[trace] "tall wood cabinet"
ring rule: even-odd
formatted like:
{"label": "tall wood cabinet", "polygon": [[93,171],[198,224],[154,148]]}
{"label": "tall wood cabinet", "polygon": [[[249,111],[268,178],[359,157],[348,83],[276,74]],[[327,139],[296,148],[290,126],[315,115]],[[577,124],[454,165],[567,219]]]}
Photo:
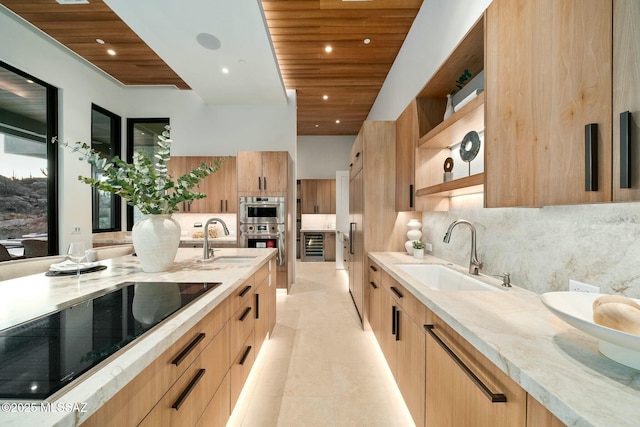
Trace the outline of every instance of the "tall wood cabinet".
{"label": "tall wood cabinet", "polygon": [[[612,2],[600,0],[571,1],[545,0],[532,2],[524,0],[494,0],[487,10],[486,55],[486,203],[488,207],[513,206],[536,206],[610,201],[612,184],[611,101],[612,79]],[[597,135],[591,145],[597,148],[597,156],[587,149],[585,125],[597,124]],[[597,188],[585,192],[589,168],[597,179]]]}
{"label": "tall wood cabinet", "polygon": [[242,195],[269,196],[273,196],[286,195],[288,188],[289,153],[285,151],[240,151],[237,154],[238,167],[237,165],[238,193]]}
{"label": "tall wood cabinet", "polygon": [[237,213],[236,159],[234,156],[177,156],[171,158],[168,165],[169,172],[175,179],[184,174],[199,166],[203,163],[210,164],[219,163],[220,169],[202,180],[196,188],[196,190],[204,193],[208,196],[203,199],[195,200],[189,204],[185,203],[179,207],[181,212],[202,213]]}
{"label": "tall wood cabinet", "polygon": [[396,218],[395,205],[395,122],[387,121],[365,121],[354,143],[351,154],[349,202],[350,220],[350,236],[349,289],[352,296],[358,313],[363,323],[364,328],[369,329],[368,321],[366,316],[368,304],[369,288],[364,286],[367,264],[367,254],[371,251],[381,251],[400,250],[403,243],[392,238]]}
{"label": "tall wood cabinet", "polygon": [[415,156],[416,144],[419,137],[417,108],[415,99],[414,98],[396,121],[396,211],[400,212],[405,211],[411,211],[415,210]]}

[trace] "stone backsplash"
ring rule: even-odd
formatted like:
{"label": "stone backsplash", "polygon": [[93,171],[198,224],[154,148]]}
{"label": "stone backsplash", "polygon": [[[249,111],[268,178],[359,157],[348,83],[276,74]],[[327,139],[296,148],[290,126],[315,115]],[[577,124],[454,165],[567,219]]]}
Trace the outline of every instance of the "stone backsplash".
{"label": "stone backsplash", "polygon": [[640,299],[640,203],[608,203],[595,205],[561,206],[537,208],[497,208],[487,209],[472,206],[452,207],[449,212],[424,212],[422,216],[423,228],[423,240],[433,244],[432,254],[460,265],[467,266],[469,262],[471,236],[469,228],[459,224],[454,230],[449,245],[442,242],[449,224],[457,219],[466,219],[473,223],[477,231],[477,250],[483,265],[482,273],[490,275],[510,272],[513,283],[538,293],[569,290],[569,279],[599,286],[602,293],[621,294]]}

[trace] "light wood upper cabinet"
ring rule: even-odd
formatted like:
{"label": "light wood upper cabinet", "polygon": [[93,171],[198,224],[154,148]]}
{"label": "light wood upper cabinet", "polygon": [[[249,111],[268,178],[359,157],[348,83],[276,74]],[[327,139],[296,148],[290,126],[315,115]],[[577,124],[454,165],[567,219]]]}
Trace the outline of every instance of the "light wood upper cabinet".
{"label": "light wood upper cabinet", "polygon": [[[631,115],[629,144],[633,147],[640,147],[640,49],[639,45],[640,37],[640,3],[636,0],[614,0],[613,5],[613,126],[613,163],[614,201],[640,200],[640,150],[632,149],[629,158],[629,168],[621,168],[621,150],[621,126],[621,113],[629,111]],[[631,170],[629,180],[630,188],[621,188],[621,170],[627,171]],[[622,160],[626,159],[623,153]]]}
{"label": "light wood upper cabinet", "polygon": [[417,108],[415,98],[397,119],[396,124],[396,211],[411,211],[415,210],[414,198],[415,194],[415,157],[416,143],[419,137]]}
{"label": "light wood upper cabinet", "polygon": [[236,157],[230,156],[177,156],[171,158],[168,165],[169,172],[175,179],[184,174],[199,166],[203,163],[210,164],[217,162],[220,164],[220,169],[202,180],[196,188],[196,190],[204,193],[208,196],[203,199],[196,200],[189,204],[185,203],[179,207],[181,212],[202,213],[237,213]]}
{"label": "light wood upper cabinet", "polygon": [[336,210],[336,179],[306,179],[301,181],[301,192],[302,214],[335,214]]}
{"label": "light wood upper cabinet", "polygon": [[238,192],[247,195],[286,195],[288,183],[288,177],[289,157],[288,152],[280,152],[270,151],[258,152],[240,151],[237,156],[237,168]]}
{"label": "light wood upper cabinet", "polygon": [[[515,206],[534,206],[611,201],[612,161],[611,125],[612,9],[611,1],[587,0],[579,2],[564,0],[494,0],[487,10],[485,71],[486,95],[485,171],[486,175],[485,200],[487,207]],[[594,162],[597,178],[597,191],[585,191],[586,170],[585,125],[597,123],[597,158]]]}

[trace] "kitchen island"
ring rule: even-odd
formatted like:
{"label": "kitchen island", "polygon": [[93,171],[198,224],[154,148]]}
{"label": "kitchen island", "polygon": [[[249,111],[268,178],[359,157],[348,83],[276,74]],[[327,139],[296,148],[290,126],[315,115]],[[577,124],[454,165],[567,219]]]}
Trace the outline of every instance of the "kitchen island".
{"label": "kitchen island", "polygon": [[[0,306],[0,329],[5,329],[85,300],[116,288],[123,282],[200,282],[207,283],[220,282],[220,284],[155,326],[130,345],[112,355],[68,386],[47,399],[44,405],[37,401],[17,401],[3,400],[0,410],[0,425],[7,426],[37,425],[41,426],[54,425],[76,426],[87,420],[162,356],[175,344],[185,340],[185,335],[204,322],[235,294],[257,296],[258,282],[253,287],[245,286],[259,276],[273,294],[273,322],[275,318],[275,279],[275,249],[221,249],[212,260],[202,262],[201,249],[179,249],[176,261],[170,270],[158,273],[143,273],[135,256],[128,256],[100,262],[108,268],[101,271],[80,275],[79,283],[76,276],[50,277],[40,274],[0,282],[0,291],[3,296]],[[238,346],[254,337],[253,328],[247,331]],[[233,314],[234,308],[246,309],[234,300],[234,306],[223,312]],[[225,326],[225,334],[233,337],[234,328]],[[258,311],[251,298],[246,304]],[[224,324],[224,316],[218,316],[219,323]],[[270,307],[261,310],[263,317]]]}
{"label": "kitchen island", "polygon": [[[596,339],[570,326],[555,316],[541,303],[539,295],[516,286],[510,288],[502,287],[500,280],[481,275],[480,280],[494,287],[496,291],[442,291],[430,289],[404,270],[397,264],[443,264],[466,275],[466,269],[428,255],[420,261],[404,253],[388,252],[369,253],[370,259],[421,303],[431,313],[439,318],[521,388],[567,426],[638,426],[640,418],[640,372],[610,360],[599,353]],[[428,340],[427,347],[434,344]]]}

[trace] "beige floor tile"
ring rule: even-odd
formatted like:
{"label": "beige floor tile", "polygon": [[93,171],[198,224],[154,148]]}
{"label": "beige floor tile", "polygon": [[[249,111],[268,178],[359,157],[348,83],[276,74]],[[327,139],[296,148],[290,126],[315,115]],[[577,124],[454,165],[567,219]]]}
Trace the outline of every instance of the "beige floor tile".
{"label": "beige floor tile", "polygon": [[351,427],[412,426],[413,423],[373,334],[363,331],[348,290],[348,278],[344,271],[335,270],[335,263],[297,263],[296,270],[296,282],[288,295],[278,294],[277,307],[277,323],[271,339],[265,343],[229,422],[229,427],[280,427],[347,426]]}

